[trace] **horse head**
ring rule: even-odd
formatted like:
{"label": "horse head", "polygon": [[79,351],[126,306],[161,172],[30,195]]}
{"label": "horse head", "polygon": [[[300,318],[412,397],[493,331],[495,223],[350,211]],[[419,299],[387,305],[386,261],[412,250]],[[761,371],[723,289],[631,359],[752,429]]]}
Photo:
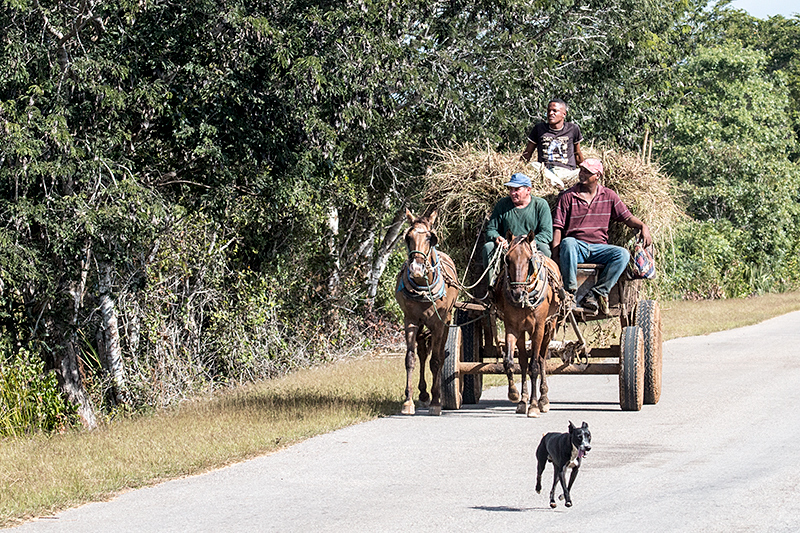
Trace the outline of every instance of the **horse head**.
{"label": "horse head", "polygon": [[510,244],[505,256],[505,269],[507,288],[506,293],[511,304],[522,307],[528,296],[529,287],[537,274],[532,260],[535,250],[535,234],[532,230],[528,235],[518,236],[508,235],[507,239]]}
{"label": "horse head", "polygon": [[436,262],[435,247],[438,241],[437,235],[432,228],[437,215],[435,210],[429,215],[417,218],[412,214],[410,210],[406,209],[406,214],[410,227],[407,231],[404,238],[408,252],[407,264],[409,276],[417,282],[422,283],[433,277],[433,267]]}

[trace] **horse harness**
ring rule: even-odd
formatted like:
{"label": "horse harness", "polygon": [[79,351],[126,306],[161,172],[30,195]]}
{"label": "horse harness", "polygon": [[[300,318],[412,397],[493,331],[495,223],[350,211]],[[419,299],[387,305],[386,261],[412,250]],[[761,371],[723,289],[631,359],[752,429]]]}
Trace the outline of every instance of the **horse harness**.
{"label": "horse harness", "polygon": [[530,307],[534,310],[540,306],[547,296],[547,289],[548,283],[557,295],[558,293],[558,287],[554,281],[559,278],[555,273],[550,271],[550,267],[544,261],[545,255],[532,245],[532,253],[528,270],[528,274],[525,280],[520,282],[510,281],[507,271],[506,274],[506,281],[504,289],[507,301],[513,302],[510,292],[511,288],[522,287],[526,288],[526,296],[522,301],[522,308]]}
{"label": "horse harness", "polygon": [[[452,276],[443,269],[443,263],[434,245],[427,254],[417,250],[413,250],[409,252],[408,257],[402,268],[402,273],[396,291],[401,292],[409,299],[417,301],[431,302],[432,303],[444,297],[448,285],[452,284]],[[426,269],[426,273],[433,271],[433,279],[426,284],[417,284],[409,275],[409,270],[408,265],[413,259],[415,255],[423,255]]]}

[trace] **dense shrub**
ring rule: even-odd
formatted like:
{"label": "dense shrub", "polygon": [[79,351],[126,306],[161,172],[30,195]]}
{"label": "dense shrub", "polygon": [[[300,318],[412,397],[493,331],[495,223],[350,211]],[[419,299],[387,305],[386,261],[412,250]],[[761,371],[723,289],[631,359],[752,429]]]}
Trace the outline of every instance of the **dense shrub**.
{"label": "dense shrub", "polygon": [[45,371],[43,359],[37,354],[24,349],[13,353],[4,347],[0,355],[0,436],[9,436],[20,435],[41,430],[50,431],[65,427],[73,422],[74,409],[64,401],[54,373]]}

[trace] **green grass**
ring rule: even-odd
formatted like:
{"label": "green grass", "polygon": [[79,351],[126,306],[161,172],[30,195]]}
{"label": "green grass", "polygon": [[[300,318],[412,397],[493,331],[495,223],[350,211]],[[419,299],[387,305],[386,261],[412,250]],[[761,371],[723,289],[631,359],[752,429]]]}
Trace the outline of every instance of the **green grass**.
{"label": "green grass", "polygon": [[76,431],[59,434],[0,440],[0,526],[11,526],[29,517],[46,514],[89,501],[103,500],[121,491],[216,468],[277,450],[316,435],[399,411],[404,379],[402,359],[379,356],[366,357],[302,371],[283,378],[236,389],[211,398],[201,398],[186,402],[176,408],[146,416],[137,416],[115,421],[93,432]]}
{"label": "green grass", "polygon": [[794,311],[800,310],[800,291],[790,293],[770,294],[744,299],[732,299],[705,301],[671,301],[661,303],[664,340],[681,337],[701,335],[759,323],[770,318]]}
{"label": "green grass", "polygon": [[[373,354],[321,367],[300,371],[286,377],[232,390],[209,398],[198,398],[166,411],[115,420],[92,432],[74,431],[61,434],[8,438],[0,442],[0,526],[10,526],[33,516],[44,515],[89,501],[103,500],[125,490],[153,484],[165,480],[198,473],[275,451],[310,437],[353,424],[399,412],[405,376],[402,356]],[[767,295],[743,300],[667,302],[661,304],[665,339],[703,334],[753,324],[800,308],[800,293]]]}

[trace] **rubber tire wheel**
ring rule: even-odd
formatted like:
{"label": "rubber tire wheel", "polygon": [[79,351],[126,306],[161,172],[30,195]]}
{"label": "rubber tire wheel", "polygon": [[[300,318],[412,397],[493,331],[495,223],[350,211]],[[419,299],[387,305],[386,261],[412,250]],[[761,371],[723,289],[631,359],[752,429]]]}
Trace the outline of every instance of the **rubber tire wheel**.
{"label": "rubber tire wheel", "polygon": [[653,300],[643,300],[638,303],[636,311],[636,325],[642,329],[644,344],[645,374],[644,381],[644,405],[656,405],[660,398],[662,386],[662,328],[659,304]]}
{"label": "rubber tire wheel", "polygon": [[[462,335],[462,344],[461,361],[466,362],[477,362],[479,359],[479,345],[477,335],[479,331],[480,323],[475,321],[465,324],[471,320],[466,310],[458,309],[456,313],[456,323],[461,325]],[[482,393],[483,383],[482,374],[468,374],[462,376],[462,405],[478,404]]]}
{"label": "rubber tire wheel", "polygon": [[448,336],[446,341],[441,380],[442,404],[444,409],[449,410],[456,410],[460,409],[462,402],[462,394],[463,384],[458,369],[458,365],[462,348],[462,334],[461,327],[448,327]]}
{"label": "rubber tire wheel", "polygon": [[644,342],[641,328],[637,326],[630,326],[623,329],[620,348],[620,370],[619,374],[620,406],[623,411],[638,411],[642,409],[644,394]]}

